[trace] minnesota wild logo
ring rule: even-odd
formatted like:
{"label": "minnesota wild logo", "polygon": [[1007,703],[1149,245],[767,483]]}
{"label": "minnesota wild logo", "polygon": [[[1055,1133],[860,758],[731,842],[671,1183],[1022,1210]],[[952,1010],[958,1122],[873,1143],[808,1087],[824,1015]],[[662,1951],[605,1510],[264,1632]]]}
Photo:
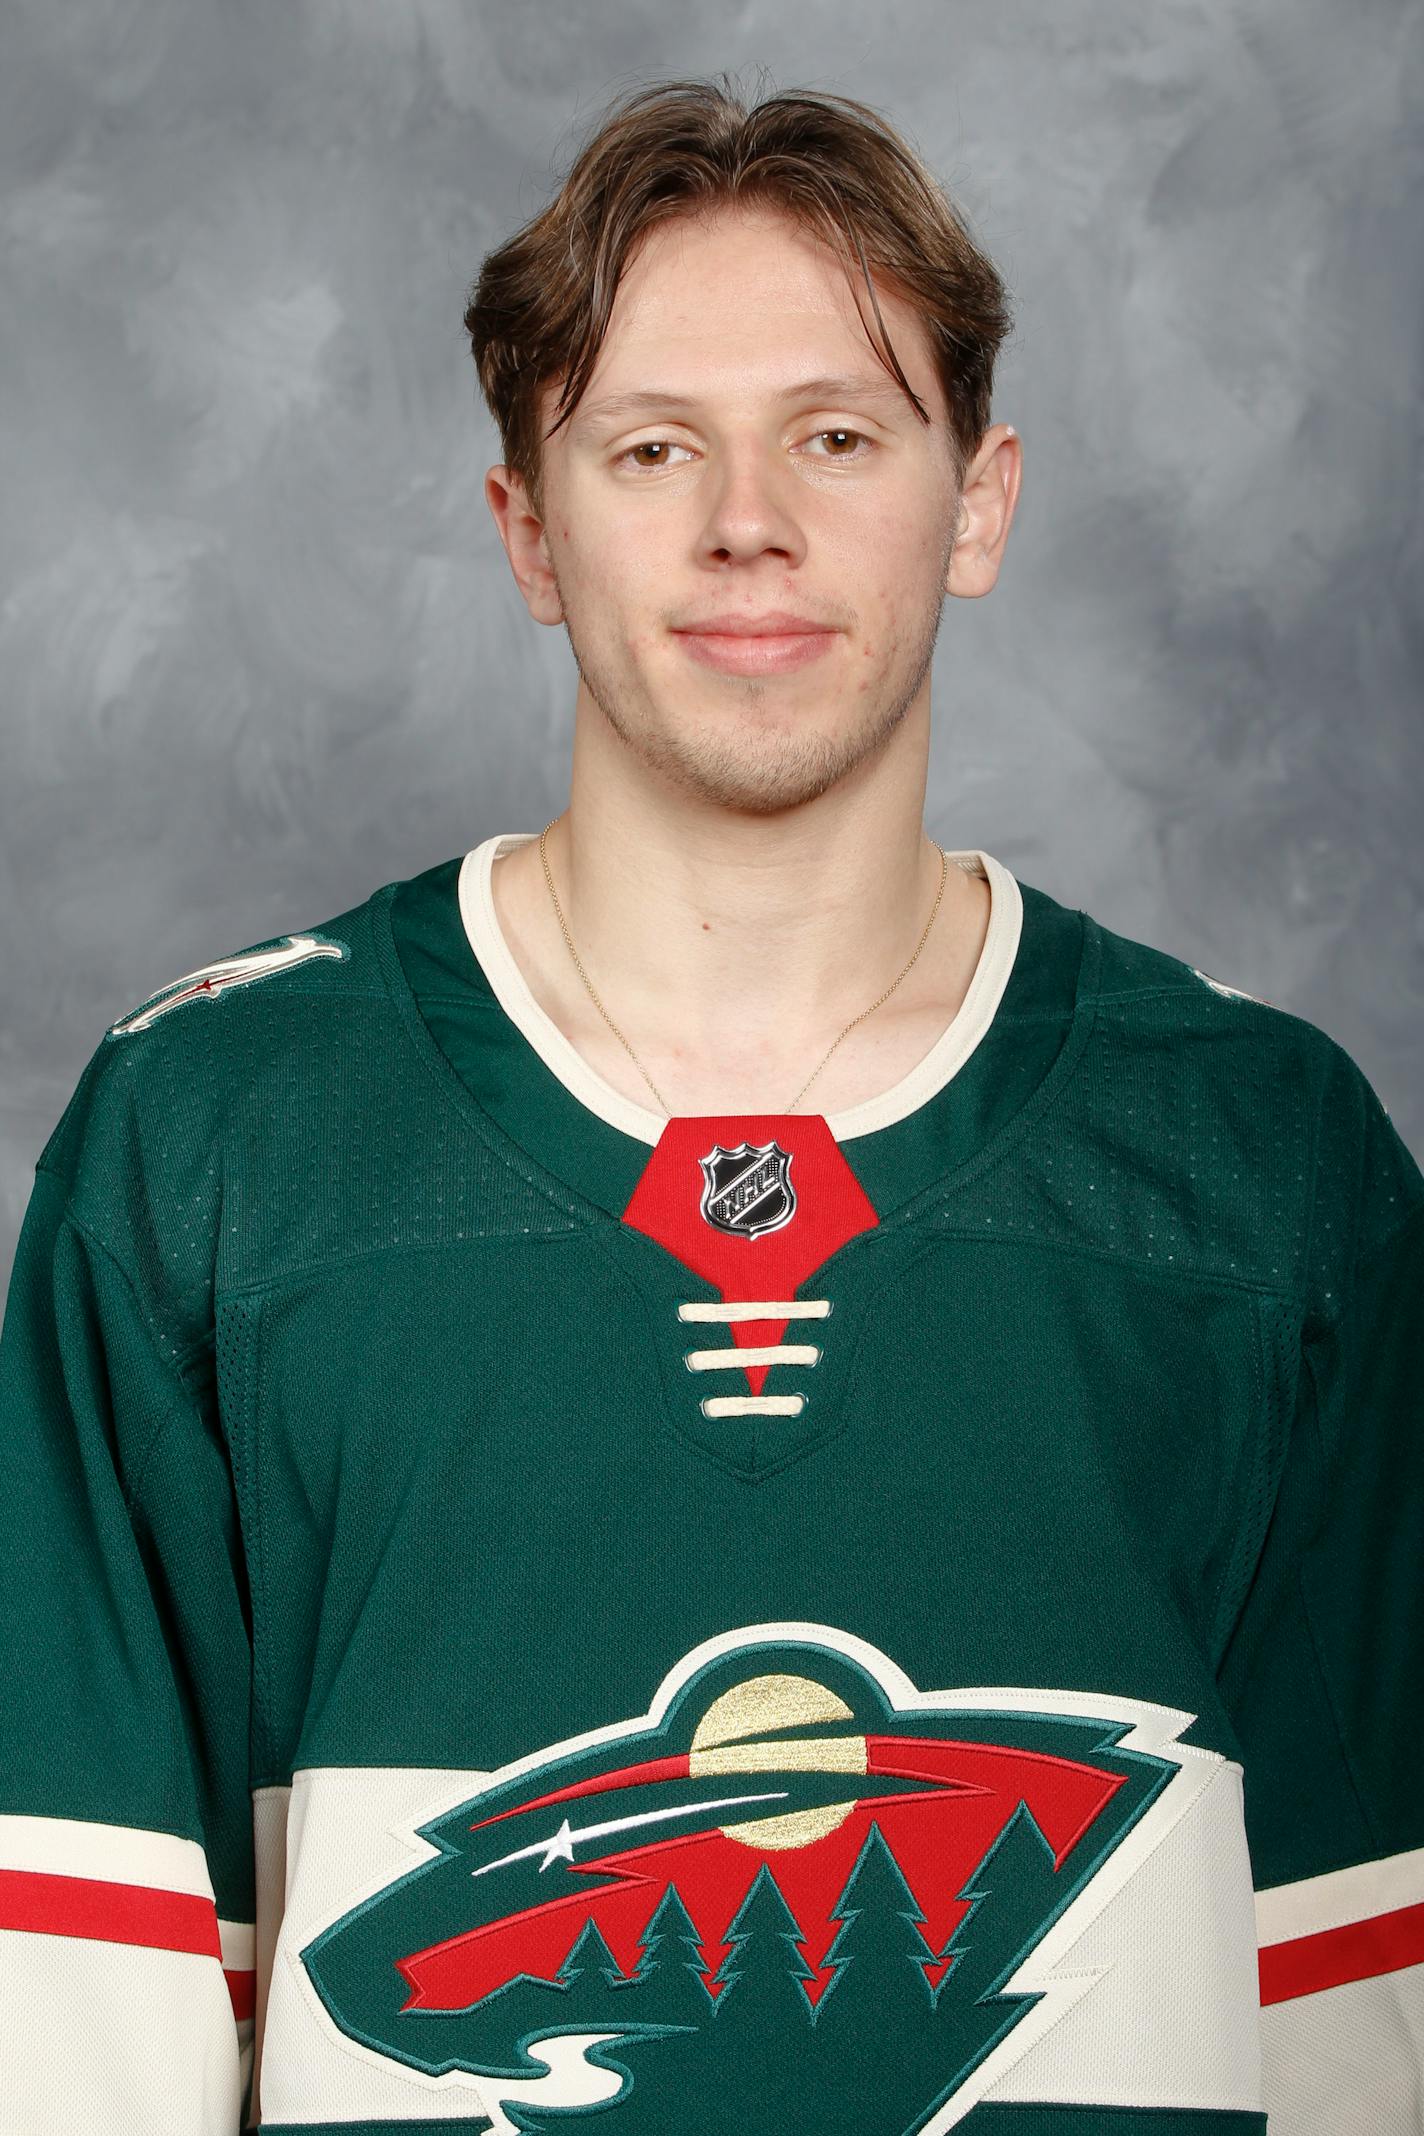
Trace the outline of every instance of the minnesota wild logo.
{"label": "minnesota wild logo", "polygon": [[304,1948],[300,1960],[332,2020],[351,2039],[432,2079],[450,2076],[491,2118],[460,2125],[543,2132],[604,2112],[612,2136],[713,2136],[794,2126],[892,2136],[947,2129],[973,2107],[1021,2027],[1033,2035],[1092,1982],[1053,1979],[1044,1940],[1096,1883],[1119,1889],[1129,1871],[1118,1851],[1182,1771],[1173,1737],[1190,1716],[1082,1694],[921,1692],[876,1648],[828,1626],[754,1626],[706,1643],[668,1675],[646,1714],[517,1762],[419,1829],[431,1858],[350,1908]]}
{"label": "minnesota wild logo", "polygon": [[138,1008],[109,1027],[109,1036],[122,1037],[146,1030],[162,1016],[194,1000],[216,1000],[232,989],[245,986],[316,959],[346,959],[351,953],[345,944],[313,934],[288,935],[272,947],[249,951],[205,965],[158,990]]}

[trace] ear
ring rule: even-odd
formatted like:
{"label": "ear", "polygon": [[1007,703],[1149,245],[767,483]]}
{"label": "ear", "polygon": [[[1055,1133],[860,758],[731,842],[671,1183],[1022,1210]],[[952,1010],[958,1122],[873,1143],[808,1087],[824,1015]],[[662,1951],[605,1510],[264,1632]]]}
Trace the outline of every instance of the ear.
{"label": "ear", "polygon": [[991,426],[965,476],[958,509],[955,544],[946,581],[946,591],[958,597],[973,598],[984,595],[995,586],[1022,480],[1022,450],[1020,438],[1010,424]]}
{"label": "ear", "polygon": [[520,591],[532,616],[541,623],[558,624],[565,619],[553,573],[543,521],[534,511],[522,476],[514,469],[502,465],[491,468],[485,477],[484,493]]}

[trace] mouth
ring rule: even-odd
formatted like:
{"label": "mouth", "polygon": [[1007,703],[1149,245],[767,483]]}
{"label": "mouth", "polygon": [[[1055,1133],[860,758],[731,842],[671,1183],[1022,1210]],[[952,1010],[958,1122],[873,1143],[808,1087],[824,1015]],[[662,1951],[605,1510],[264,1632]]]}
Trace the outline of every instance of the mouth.
{"label": "mouth", "polygon": [[700,664],[727,673],[769,675],[797,670],[828,654],[839,631],[799,617],[773,615],[757,619],[715,618],[695,627],[675,629],[673,635],[689,657]]}

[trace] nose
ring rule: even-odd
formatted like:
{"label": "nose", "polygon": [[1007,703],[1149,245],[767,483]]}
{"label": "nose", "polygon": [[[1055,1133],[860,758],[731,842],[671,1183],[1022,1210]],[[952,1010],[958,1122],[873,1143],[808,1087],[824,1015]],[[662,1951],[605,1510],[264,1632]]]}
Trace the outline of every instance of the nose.
{"label": "nose", "polygon": [[796,477],[777,451],[751,440],[724,448],[715,461],[706,491],[707,511],[698,542],[702,560],[712,563],[750,560],[769,552],[794,566],[805,555],[805,535],[797,508]]}

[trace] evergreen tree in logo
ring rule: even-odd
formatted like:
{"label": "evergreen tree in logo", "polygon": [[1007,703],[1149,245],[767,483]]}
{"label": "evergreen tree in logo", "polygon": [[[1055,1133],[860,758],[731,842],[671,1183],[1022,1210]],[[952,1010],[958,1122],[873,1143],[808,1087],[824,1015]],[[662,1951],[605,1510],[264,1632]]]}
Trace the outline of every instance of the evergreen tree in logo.
{"label": "evergreen tree in logo", "polygon": [[591,1968],[608,1987],[627,1989],[637,1985],[636,1978],[623,1975],[596,1922],[588,1920],[558,1972],[556,1984],[561,1989],[567,1989]]}
{"label": "evergreen tree in logo", "polygon": [[672,2029],[699,2029],[713,2014],[713,1998],[704,1982],[704,1959],[698,1933],[675,1885],[670,1885],[649,1924],[635,1981],[641,1992],[638,2001],[640,2023]]}
{"label": "evergreen tree in logo", "polygon": [[918,1931],[925,1917],[877,1824],[873,1824],[832,1918],[843,1922],[824,1963],[835,1970],[814,2010],[818,2017],[849,1968],[855,1967],[856,1993],[870,1993],[879,2001],[899,2003],[914,1980],[931,2004],[952,1960],[937,1954]]}
{"label": "evergreen tree in logo", "polygon": [[[795,1994],[795,1984],[815,1977],[798,1949],[802,1931],[785,1900],[769,1865],[762,1863],[728,1931],[729,1952],[717,1974],[717,2023],[736,2025],[742,2015],[759,2025],[777,2024],[777,2006],[786,2004],[784,2023],[806,2014],[806,1997]],[[735,2006],[736,2016],[726,2015]]]}

